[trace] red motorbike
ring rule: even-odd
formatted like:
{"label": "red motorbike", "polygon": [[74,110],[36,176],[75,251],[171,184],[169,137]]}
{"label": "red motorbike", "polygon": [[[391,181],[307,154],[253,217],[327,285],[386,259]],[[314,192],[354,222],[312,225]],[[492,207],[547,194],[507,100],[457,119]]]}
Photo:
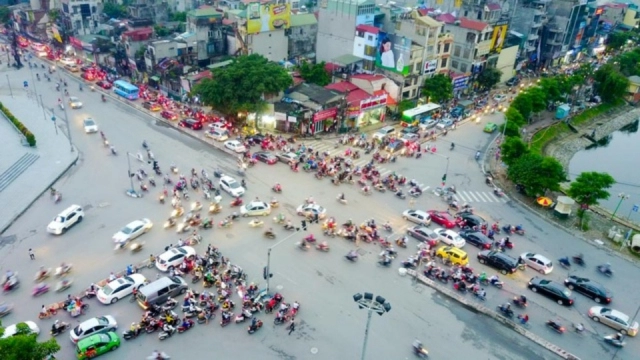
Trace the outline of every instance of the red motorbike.
{"label": "red motorbike", "polygon": [[243,203],[242,199],[236,199],[230,202],[230,206],[233,207],[241,206]]}

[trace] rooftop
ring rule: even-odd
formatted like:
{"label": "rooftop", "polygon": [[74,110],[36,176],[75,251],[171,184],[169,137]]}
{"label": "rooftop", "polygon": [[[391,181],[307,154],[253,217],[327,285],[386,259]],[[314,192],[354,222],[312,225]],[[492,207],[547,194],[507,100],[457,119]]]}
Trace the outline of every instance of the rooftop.
{"label": "rooftop", "polygon": [[204,17],[202,18],[209,17],[221,17],[224,15],[216,9],[214,8],[208,7],[206,8],[202,8],[194,10],[188,12],[188,16],[199,17],[197,18]]}
{"label": "rooftop", "polygon": [[318,23],[316,18],[314,14],[292,14],[290,18],[291,22],[291,27],[302,26],[314,25]]}
{"label": "rooftop", "polygon": [[438,21],[443,22],[447,24],[452,24],[456,21],[456,17],[454,15],[450,14],[446,13],[448,14],[442,14],[437,16],[436,19]]}
{"label": "rooftop", "polygon": [[460,23],[460,27],[480,32],[484,30],[488,27],[489,27],[489,24],[479,21],[469,19],[462,17],[459,19]]}
{"label": "rooftop", "polygon": [[332,59],[331,63],[336,64],[343,66],[346,66],[357,63],[363,60],[361,58],[351,54],[347,54],[339,56],[336,58]]}
{"label": "rooftop", "polygon": [[381,29],[371,25],[361,24],[357,26],[356,25],[356,30],[362,32],[374,34],[378,34],[380,30]]}
{"label": "rooftop", "polygon": [[358,103],[358,104],[363,100],[365,100],[371,98],[370,94],[363,90],[358,88],[347,95],[346,98],[347,103],[351,104],[352,103]]}
{"label": "rooftop", "polygon": [[355,79],[359,79],[372,82],[380,80],[385,79],[385,76],[377,74],[356,74],[358,75],[354,75],[350,78]]}
{"label": "rooftop", "polygon": [[418,21],[432,28],[435,27],[440,27],[444,24],[443,23],[429,16],[422,16],[417,18]]}
{"label": "rooftop", "polygon": [[346,81],[340,81],[342,82],[338,82],[330,84],[324,87],[326,89],[339,92],[342,93],[348,93],[353,91],[359,89],[358,87],[350,82]]}
{"label": "rooftop", "polygon": [[311,100],[316,103],[322,105],[330,102],[336,98],[340,96],[338,93],[328,90],[320,86],[314,84],[304,83],[296,87],[294,91],[306,96]]}
{"label": "rooftop", "polygon": [[628,79],[631,83],[636,84],[640,84],[640,76],[632,75],[634,76],[630,76]]}

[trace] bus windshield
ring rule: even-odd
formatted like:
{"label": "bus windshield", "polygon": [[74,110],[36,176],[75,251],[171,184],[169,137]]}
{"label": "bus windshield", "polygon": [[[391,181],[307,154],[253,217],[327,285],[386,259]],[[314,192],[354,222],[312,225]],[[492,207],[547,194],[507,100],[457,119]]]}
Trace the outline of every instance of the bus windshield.
{"label": "bus windshield", "polygon": [[121,80],[116,80],[113,84],[114,92],[119,95],[130,100],[138,99],[139,95],[139,88],[125,81]]}

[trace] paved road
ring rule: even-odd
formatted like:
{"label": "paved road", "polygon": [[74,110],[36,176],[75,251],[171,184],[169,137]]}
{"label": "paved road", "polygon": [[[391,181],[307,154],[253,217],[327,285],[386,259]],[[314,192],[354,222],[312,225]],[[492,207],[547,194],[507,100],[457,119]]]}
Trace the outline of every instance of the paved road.
{"label": "paved road", "polygon": [[[362,246],[362,260],[356,264],[347,263],[340,257],[352,247],[341,240],[333,240],[331,253],[310,252],[304,253],[293,247],[301,233],[274,249],[272,259],[273,287],[281,290],[289,301],[297,300],[303,305],[298,328],[289,338],[284,329],[271,325],[270,317],[263,316],[269,324],[252,339],[237,345],[232,342],[247,335],[241,325],[222,330],[212,323],[213,329],[197,328],[182,339],[172,339],[160,345],[153,336],[137,339],[106,358],[134,358],[160,347],[178,359],[186,346],[190,346],[189,357],[214,353],[223,358],[235,357],[248,358],[258,353],[264,358],[282,359],[309,358],[312,348],[318,348],[318,358],[356,358],[360,353],[366,314],[350,301],[355,292],[370,290],[384,296],[392,303],[393,311],[382,317],[373,317],[368,350],[368,359],[411,358],[410,344],[414,337],[421,338],[435,358],[453,357],[524,359],[551,358],[536,346],[489,320],[463,309],[425,288],[413,288],[409,279],[398,277],[395,270],[375,267],[375,258],[379,249],[368,245]],[[122,107],[101,103],[97,94],[83,93],[85,108],[71,112],[74,140],[81,153],[80,166],[56,185],[66,196],[61,204],[55,205],[46,198],[39,199],[26,216],[16,222],[7,232],[17,236],[17,244],[0,255],[4,270],[11,269],[20,273],[24,284],[18,291],[3,298],[19,305],[14,313],[3,319],[6,324],[35,318],[41,305],[59,299],[65,295],[50,293],[38,299],[30,298],[31,278],[40,265],[54,267],[64,260],[74,264],[74,291],[146,257],[147,252],[157,252],[167,244],[176,242],[177,237],[172,231],[163,231],[160,226],[169,213],[169,205],[160,205],[153,194],[137,201],[123,195],[128,186],[125,150],[137,152],[144,137],[149,143],[164,169],[172,162],[184,170],[194,167],[211,169],[219,165],[228,170],[234,169],[234,160],[191,139]],[[279,199],[288,213],[304,198],[312,194],[340,218],[352,217],[357,221],[366,217],[385,219],[396,215],[405,205],[401,200],[389,199],[389,207],[380,207],[380,197],[358,198],[355,189],[344,187],[348,198],[354,200],[347,206],[339,206],[334,198],[338,189],[325,182],[319,182],[302,173],[289,176],[282,164],[268,169],[261,164],[249,172],[247,198],[271,196],[268,189],[276,180],[282,182],[286,192]],[[244,219],[230,229],[205,231],[205,242],[213,243],[251,274],[259,275],[266,260],[267,247],[274,243],[261,237],[261,230],[248,228]],[[128,222],[139,217],[149,217],[157,224],[151,233],[144,236],[148,251],[136,255],[114,253],[111,235]],[[63,208],[74,203],[82,205],[87,213],[83,222],[63,236],[56,237],[45,234],[46,223]],[[106,309],[95,301],[86,317],[110,313],[118,319],[122,330],[142,313],[136,306],[125,301]],[[82,134],[81,121],[84,116],[93,116],[109,139],[121,151],[117,157],[109,155],[98,135]],[[60,358],[71,358],[73,349],[64,335],[59,338],[63,348]],[[55,104],[56,95],[51,93],[54,88],[51,84],[44,101]],[[34,248],[37,260],[28,260],[27,250]],[[149,279],[156,278],[157,270],[144,270]],[[53,320],[39,321],[43,329],[48,329]],[[216,339],[212,346],[202,346],[203,341],[211,341],[210,333]],[[76,323],[78,319],[70,319],[63,313],[58,318]],[[313,231],[319,236],[318,225],[313,225]],[[278,230],[279,239],[287,234]],[[234,346],[224,346],[231,341]]]}

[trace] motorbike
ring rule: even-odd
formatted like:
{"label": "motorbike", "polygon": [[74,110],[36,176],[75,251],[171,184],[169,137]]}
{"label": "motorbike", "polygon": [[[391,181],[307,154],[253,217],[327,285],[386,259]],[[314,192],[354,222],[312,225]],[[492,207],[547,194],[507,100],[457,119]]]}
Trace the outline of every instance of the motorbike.
{"label": "motorbike", "polygon": [[413,346],[413,351],[415,355],[421,358],[427,358],[428,356],[428,350],[421,345],[419,347]]}
{"label": "motorbike", "polygon": [[603,274],[609,277],[612,277],[613,275],[613,270],[612,270],[610,265],[608,264],[603,264],[598,266],[597,267],[598,271]]}
{"label": "motorbike", "polygon": [[189,231],[191,227],[190,228],[189,222],[185,221],[183,221],[177,225],[176,231],[178,234]]}
{"label": "motorbike", "polygon": [[504,306],[505,305],[499,305],[498,307],[497,305],[497,310],[505,316],[509,318],[512,318],[514,314],[513,310]]}
{"label": "motorbike", "polygon": [[57,310],[53,307],[48,307],[50,308],[46,308],[46,313],[44,313],[40,312],[38,315],[39,319],[45,319],[53,316],[57,314]]}
{"label": "motorbike", "polygon": [[54,337],[57,336],[61,334],[69,328],[70,326],[68,323],[62,322],[59,327],[55,328],[52,327],[52,330],[50,331],[50,335]]}
{"label": "motorbike", "polygon": [[71,271],[73,265],[71,264],[67,264],[63,267],[57,267],[55,272],[55,276],[58,277],[60,277],[67,274]]}
{"label": "motorbike", "polygon": [[498,281],[491,282],[489,279],[485,278],[486,279],[483,279],[479,282],[483,285],[491,285],[497,287],[498,289],[502,289],[504,285],[504,282],[498,280]]}
{"label": "motorbike", "polygon": [[129,340],[133,339],[137,337],[141,334],[141,330],[137,331],[125,330],[127,331],[123,331],[122,335],[125,340]]}
{"label": "motorbike", "polygon": [[237,199],[232,201],[231,200],[230,205],[232,207],[241,206],[243,203],[242,199]]}
{"label": "motorbike", "polygon": [[299,249],[306,251],[310,248],[310,245],[303,241],[299,242],[297,242],[296,245]]}
{"label": "motorbike", "polygon": [[398,238],[400,239],[396,239],[395,243],[402,248],[406,248],[407,246],[406,242],[402,240],[404,239],[402,238]]}
{"label": "motorbike", "polygon": [[282,192],[282,188],[280,187],[278,187],[274,186],[273,188],[272,186],[272,191],[277,192],[275,193],[280,193]]}
{"label": "motorbike", "polygon": [[328,252],[330,248],[328,244],[325,242],[321,243],[316,245],[316,249],[321,251]]}
{"label": "motorbike", "polygon": [[546,325],[553,329],[555,331],[561,334],[565,332],[565,329],[560,323],[553,320],[548,320],[546,323]]}
{"label": "motorbike", "polygon": [[176,330],[177,329],[173,328],[169,331],[164,331],[164,330],[160,332],[158,337],[160,341],[167,339],[167,338],[172,336],[176,331]]}
{"label": "motorbike", "polygon": [[493,191],[496,196],[500,197],[504,196],[504,192],[499,188],[495,187]]}
{"label": "motorbike", "polygon": [[567,269],[570,269],[571,265],[571,263],[569,261],[568,257],[564,257],[562,258],[561,258],[557,261],[561,264],[560,265]]}
{"label": "motorbike", "polygon": [[574,263],[581,266],[585,266],[586,264],[583,258],[583,255],[581,254],[580,254],[573,256],[572,259]]}
{"label": "motorbike", "polygon": [[32,291],[32,296],[36,297],[45,293],[49,291],[50,289],[49,285],[42,283],[38,284],[37,284]]}
{"label": "motorbike", "polygon": [[356,262],[358,258],[358,256],[357,252],[353,251],[352,251],[345,255],[345,257],[346,259],[352,262]]}
{"label": "motorbike", "polygon": [[250,310],[246,309],[243,310],[243,311],[238,314],[235,318],[235,324],[243,322],[248,319],[250,319],[252,318],[252,314]]}
{"label": "motorbike", "polygon": [[275,239],[276,235],[271,231],[265,231],[264,234],[264,236],[270,239]]}
{"label": "motorbike", "polygon": [[220,205],[220,204],[215,203],[211,203],[209,207],[209,213],[214,214],[218,213],[220,212],[222,208]]}
{"label": "motorbike", "polygon": [[257,320],[257,321],[255,324],[248,327],[248,333],[251,334],[255,333],[258,330],[262,327],[263,323],[261,320]]}
{"label": "motorbike", "polygon": [[335,198],[339,201],[339,202],[343,204],[347,204],[347,200],[346,199],[341,197],[342,196],[339,196]]}
{"label": "motorbike", "polygon": [[221,327],[225,327],[227,325],[231,323],[231,320],[233,316],[233,313],[228,313],[228,317],[222,316],[222,321],[221,319],[220,325]]}
{"label": "motorbike", "polygon": [[198,307],[194,307],[194,309],[195,310],[191,311],[188,309],[185,311],[184,312],[185,317],[190,318],[198,315],[202,310],[202,309]]}
{"label": "motorbike", "polygon": [[172,310],[177,306],[177,301],[174,299],[169,299],[171,300],[167,300],[162,306],[162,311],[164,312]]}
{"label": "motorbike", "polygon": [[184,323],[177,327],[177,331],[178,333],[182,333],[188,330],[194,326],[195,324],[194,320],[188,319],[185,325],[185,323]]}
{"label": "motorbike", "polygon": [[522,296],[519,297],[517,296],[513,298],[513,301],[514,305],[515,305],[522,308],[526,308],[528,305],[526,298],[524,300]]}
{"label": "motorbike", "polygon": [[1,303],[0,304],[0,318],[1,318],[11,313],[13,309],[13,304]]}
{"label": "motorbike", "polygon": [[56,292],[62,292],[70,288],[73,283],[73,280],[69,279],[70,280],[63,280],[59,282],[56,286]]}
{"label": "motorbike", "polygon": [[616,335],[608,335],[603,337],[603,340],[607,343],[617,347],[623,347],[626,343],[622,340],[620,335],[618,334],[614,334]]}
{"label": "motorbike", "polygon": [[51,268],[49,268],[44,271],[39,271],[36,273],[34,281],[37,282],[41,282],[41,281],[46,279],[50,276],[52,271]]}

